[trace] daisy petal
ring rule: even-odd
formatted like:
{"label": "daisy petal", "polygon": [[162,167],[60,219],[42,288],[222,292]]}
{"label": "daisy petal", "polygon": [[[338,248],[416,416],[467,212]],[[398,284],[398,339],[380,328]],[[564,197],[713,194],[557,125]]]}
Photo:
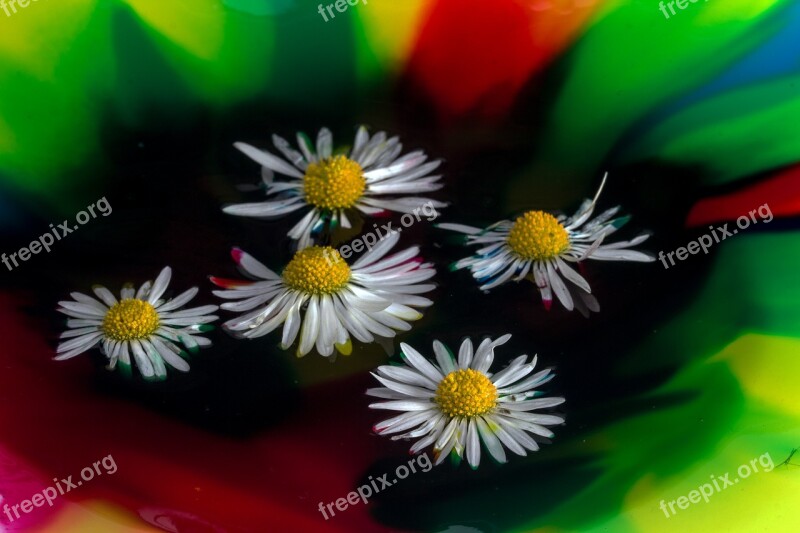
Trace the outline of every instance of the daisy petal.
{"label": "daisy petal", "polygon": [[243,153],[259,164],[281,174],[292,177],[302,178],[303,174],[293,167],[281,159],[266,151],[260,150],[248,144],[240,142],[235,142],[234,146]]}
{"label": "daisy petal", "polygon": [[440,382],[444,377],[440,371],[429,362],[422,355],[409,345],[405,343],[401,343],[400,346],[405,360],[429,379],[436,383]]}

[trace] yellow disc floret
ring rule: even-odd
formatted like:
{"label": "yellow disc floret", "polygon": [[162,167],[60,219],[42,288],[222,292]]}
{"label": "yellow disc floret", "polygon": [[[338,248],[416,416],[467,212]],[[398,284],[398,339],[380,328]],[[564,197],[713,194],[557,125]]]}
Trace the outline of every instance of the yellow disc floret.
{"label": "yellow disc floret", "polygon": [[112,306],[106,314],[101,327],[107,337],[116,341],[126,341],[147,338],[157,330],[160,324],[158,313],[152,305],[146,301],[135,299],[125,299]]}
{"label": "yellow disc floret", "polygon": [[312,163],[308,165],[304,179],[304,190],[306,201],[320,209],[337,209],[353,207],[355,203],[363,194],[366,188],[366,181],[363,175],[363,169],[358,163],[342,155],[338,155],[324,160],[318,163]]}
{"label": "yellow disc floret", "polygon": [[508,244],[519,257],[529,260],[544,260],[554,258],[568,249],[570,244],[568,232],[563,226],[553,215],[540,211],[529,211],[515,220],[508,237]]}
{"label": "yellow disc floret", "polygon": [[350,279],[351,271],[349,266],[336,249],[329,247],[314,246],[298,251],[283,271],[283,280],[289,288],[311,294],[332,294],[344,288]]}
{"label": "yellow disc floret", "polygon": [[485,374],[473,369],[459,369],[448,374],[440,383],[437,388],[434,400],[444,414],[451,417],[473,417],[485,414],[492,410],[497,404],[498,393],[496,387]]}

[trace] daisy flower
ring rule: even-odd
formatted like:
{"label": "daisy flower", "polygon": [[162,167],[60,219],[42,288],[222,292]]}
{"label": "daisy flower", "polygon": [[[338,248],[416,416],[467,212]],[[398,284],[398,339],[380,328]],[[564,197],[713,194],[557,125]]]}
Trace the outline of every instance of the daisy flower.
{"label": "daisy flower", "polygon": [[217,290],[213,293],[223,299],[238,300],[220,305],[222,309],[246,313],[225,323],[224,328],[236,336],[255,338],[265,335],[283,325],[280,347],[285,350],[300,336],[297,352],[298,357],[305,355],[314,347],[323,356],[332,356],[335,347],[342,354],[348,355],[352,352],[351,336],[364,343],[373,342],[377,337],[392,338],[397,332],[411,329],[409,322],[423,317],[414,307],[428,307],[433,301],[418,295],[434,289],[435,285],[423,282],[436,275],[431,263],[423,263],[418,256],[419,248],[415,246],[387,257],[383,257],[398,243],[399,233],[394,233],[386,237],[350,266],[333,247],[314,246],[298,250],[280,276],[238,248],[232,250],[233,259],[245,274],[258,281],[250,282],[211,278],[212,283],[227,290]]}
{"label": "daisy flower", "polygon": [[171,278],[171,269],[165,266],[154,282],[148,280],[136,291],[130,283],[122,288],[119,301],[107,288],[98,285],[92,288],[96,298],[77,292],[70,293],[74,301],[61,301],[57,310],[71,317],[67,322],[68,330],[61,334],[62,342],[58,345],[56,360],[66,360],[88,351],[99,344],[101,352],[109,359],[108,369],[113,370],[119,362],[123,370],[129,373],[132,359],[145,379],[166,379],[166,365],[185,373],[191,368],[184,358],[185,354],[179,344],[194,353],[200,346],[210,346],[212,342],[198,334],[214,328],[208,325],[219,317],[208,314],[217,311],[218,306],[211,305],[179,310],[199,292],[197,288],[191,288],[173,299],[162,299]]}
{"label": "daisy flower", "polygon": [[[445,203],[421,197],[396,196],[434,191],[441,188],[441,175],[429,175],[440,166],[441,161],[428,161],[424,152],[416,151],[400,156],[402,148],[398,137],[387,138],[385,131],[371,136],[363,126],[358,129],[352,150],[344,155],[333,155],[333,136],[326,127],[319,131],[315,147],[308,137],[299,132],[297,136],[300,151],[294,150],[286,139],[273,135],[273,145],[286,159],[237,141],[234,146],[262,166],[262,172],[269,201],[232,205],[223,208],[224,212],[233,215],[266,218],[275,218],[303,209],[308,209],[307,213],[288,233],[289,237],[298,241],[302,249],[311,243],[311,236],[328,221],[334,226],[340,224],[346,228],[352,227],[346,212],[355,210],[367,215],[376,215],[388,210],[407,214],[429,202],[435,207],[446,207]],[[287,176],[289,181],[273,182],[273,172]]]}
{"label": "daisy flower", "polygon": [[481,455],[481,441],[491,456],[500,463],[507,462],[504,447],[521,456],[540,448],[531,434],[549,438],[554,435],[546,426],[564,423],[560,416],[530,412],[560,405],[566,400],[560,397],[530,399],[542,394],[534,389],[546,383],[555,377],[548,368],[526,378],[534,369],[537,359],[535,355],[529,364],[526,355],[518,356],[504,369],[494,374],[489,372],[494,356],[494,348],[506,343],[512,336],[508,334],[494,340],[485,339],[473,353],[472,341],[468,337],[461,344],[457,360],[445,345],[438,341],[432,343],[437,363],[430,362],[412,347],[402,342],[401,347],[405,365],[397,366],[388,365],[379,367],[373,375],[384,387],[369,389],[367,395],[389,400],[369,405],[374,409],[383,409],[404,412],[373,426],[379,435],[394,435],[392,439],[420,439],[409,449],[413,455],[432,444],[437,466],[451,453],[458,461],[465,455],[472,469],[479,466]]}
{"label": "daisy flower", "polygon": [[454,264],[455,269],[469,268],[475,279],[482,283],[481,290],[490,290],[511,280],[518,281],[527,277],[536,283],[546,309],[550,309],[554,293],[566,310],[577,309],[586,316],[589,311],[599,311],[599,307],[588,283],[569,263],[578,263],[587,259],[610,261],[652,262],[655,258],[649,254],[628,249],[647,240],[650,235],[642,234],[631,240],[604,244],[605,239],[629,221],[630,216],[612,218],[619,212],[620,206],[611,208],[590,220],[606,180],[606,174],[594,199],[586,199],[572,218],[534,210],[526,212],[513,221],[503,220],[484,229],[457,224],[439,224],[438,227],[467,234],[466,244],[483,246],[472,256],[461,260]]}

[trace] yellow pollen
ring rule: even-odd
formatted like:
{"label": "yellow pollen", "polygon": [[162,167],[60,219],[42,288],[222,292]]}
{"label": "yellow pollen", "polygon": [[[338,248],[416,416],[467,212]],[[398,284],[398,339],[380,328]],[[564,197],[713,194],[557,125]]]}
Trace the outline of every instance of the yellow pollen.
{"label": "yellow pollen", "polygon": [[529,260],[545,260],[554,258],[568,249],[570,244],[568,232],[563,226],[553,215],[540,211],[529,211],[516,219],[510,231],[507,243],[519,257]]}
{"label": "yellow pollen", "polygon": [[283,271],[283,279],[288,288],[311,294],[332,294],[344,288],[350,279],[351,271],[349,266],[336,249],[329,247],[314,246],[298,251]]}
{"label": "yellow pollen", "polygon": [[158,313],[150,303],[137,299],[124,299],[111,307],[105,316],[101,327],[107,337],[116,341],[124,341],[147,338],[157,330],[160,324]]}
{"label": "yellow pollen", "polygon": [[434,399],[443,413],[450,417],[473,417],[485,414],[492,410],[497,404],[498,393],[495,386],[486,375],[473,369],[459,369],[448,374],[438,385]]}
{"label": "yellow pollen", "polygon": [[324,160],[318,163],[312,163],[308,165],[304,179],[304,190],[306,201],[310,204],[322,209],[332,209],[351,208],[363,194],[366,188],[366,181],[363,175],[362,167],[356,162],[342,155],[338,155]]}

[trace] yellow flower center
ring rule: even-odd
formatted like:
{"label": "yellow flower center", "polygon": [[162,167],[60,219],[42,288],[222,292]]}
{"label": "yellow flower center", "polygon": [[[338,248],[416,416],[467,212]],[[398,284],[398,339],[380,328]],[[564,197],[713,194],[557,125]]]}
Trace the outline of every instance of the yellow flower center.
{"label": "yellow flower center", "polygon": [[473,417],[486,414],[496,406],[498,395],[497,389],[486,375],[473,369],[459,369],[448,374],[438,385],[434,399],[443,413],[450,417]]}
{"label": "yellow flower center", "polygon": [[530,211],[517,218],[510,231],[507,243],[519,257],[529,260],[544,260],[554,258],[568,249],[570,244],[568,232],[563,226],[553,215],[540,211]]}
{"label": "yellow flower center", "polygon": [[124,341],[147,338],[157,330],[160,324],[158,313],[150,303],[137,299],[124,299],[111,307],[105,316],[101,327],[107,337],[116,341]]}
{"label": "yellow flower center", "polygon": [[304,191],[307,202],[321,209],[330,209],[351,208],[363,194],[366,188],[366,181],[363,175],[362,167],[356,162],[342,155],[338,155],[324,160],[318,163],[312,163],[308,165],[304,179]]}
{"label": "yellow flower center", "polygon": [[329,247],[314,246],[298,251],[283,271],[283,279],[288,288],[311,294],[329,294],[337,292],[346,286],[350,279],[351,271],[349,266],[336,249]]}

